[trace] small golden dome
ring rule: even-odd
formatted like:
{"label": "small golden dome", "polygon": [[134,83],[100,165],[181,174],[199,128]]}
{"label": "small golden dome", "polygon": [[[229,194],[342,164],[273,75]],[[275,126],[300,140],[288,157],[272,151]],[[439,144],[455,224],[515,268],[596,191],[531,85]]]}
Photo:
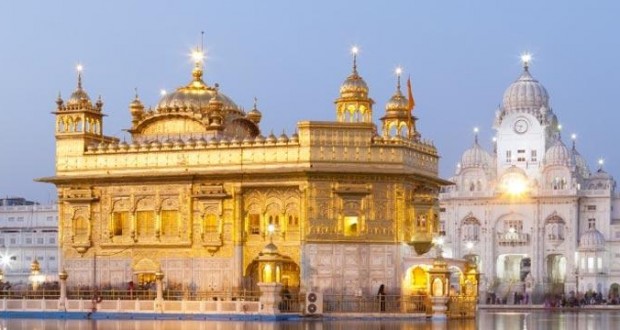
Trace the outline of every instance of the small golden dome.
{"label": "small golden dome", "polygon": [[408,107],[408,99],[403,96],[399,85],[399,87],[395,93],[389,100],[386,105],[386,110],[389,111],[407,111]]}
{"label": "small golden dome", "polygon": [[67,105],[72,106],[79,105],[86,102],[90,103],[90,98],[88,94],[83,90],[82,85],[81,71],[78,71],[78,84],[76,90],[72,93],[70,97],[67,101]]}
{"label": "small golden dome", "polygon": [[357,50],[358,49],[354,48],[353,55],[353,69],[352,73],[348,76],[342,84],[340,88],[340,98],[367,98],[369,90],[367,85],[363,78],[358,74],[357,67]]}
{"label": "small golden dome", "polygon": [[262,113],[257,109],[257,98],[254,98],[254,104],[253,108],[246,116],[247,119],[257,124],[259,123],[262,117]]}

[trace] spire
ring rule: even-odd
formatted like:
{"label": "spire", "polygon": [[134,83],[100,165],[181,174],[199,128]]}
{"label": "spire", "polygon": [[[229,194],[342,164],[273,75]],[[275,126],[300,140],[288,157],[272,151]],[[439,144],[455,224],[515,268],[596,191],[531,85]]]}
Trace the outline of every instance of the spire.
{"label": "spire", "polygon": [[77,75],[78,73],[77,80],[77,88],[78,90],[82,90],[82,76],[83,66],[80,64],[79,63],[76,67]]}
{"label": "spire", "polygon": [[522,53],[520,58],[524,69],[524,71],[528,71],[530,62],[532,61],[532,54],[528,52],[524,52],[526,53]]}
{"label": "spire", "polygon": [[402,69],[400,66],[395,69],[395,72],[397,76],[397,93],[400,94],[401,94],[401,79]]}
{"label": "spire", "polygon": [[474,127],[473,131],[474,133],[474,144],[477,145],[478,143],[478,137],[479,129],[478,127]]}
{"label": "spire", "polygon": [[357,54],[359,53],[359,49],[356,45],[351,48],[351,52],[353,56],[353,73],[354,75],[358,75],[357,68]]}
{"label": "spire", "polygon": [[572,144],[572,150],[575,151],[576,149],[576,142],[577,136],[574,132],[571,136]]}
{"label": "spire", "polygon": [[257,110],[257,97],[254,97],[253,110]]}

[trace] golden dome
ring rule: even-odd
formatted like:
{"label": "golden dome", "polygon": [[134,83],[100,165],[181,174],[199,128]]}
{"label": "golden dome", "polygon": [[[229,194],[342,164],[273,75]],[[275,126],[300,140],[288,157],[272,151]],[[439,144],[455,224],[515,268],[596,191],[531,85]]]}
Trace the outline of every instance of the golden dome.
{"label": "golden dome", "polygon": [[67,105],[70,106],[75,106],[79,105],[83,103],[90,103],[91,100],[88,94],[83,90],[82,86],[82,82],[81,73],[78,73],[78,84],[76,90],[72,93],[70,97],[67,101]]}
{"label": "golden dome", "polygon": [[369,89],[366,83],[361,76],[357,73],[356,57],[356,53],[354,53],[353,62],[353,69],[352,73],[348,76],[342,84],[340,88],[340,98],[367,98]]}
{"label": "golden dome", "polygon": [[247,119],[257,124],[259,123],[262,117],[262,113],[257,109],[257,99],[255,98],[254,100],[254,104],[253,108],[246,116]]}
{"label": "golden dome", "polygon": [[169,108],[201,109],[207,106],[210,100],[214,98],[217,94],[218,99],[223,103],[223,108],[226,109],[239,110],[239,107],[228,97],[217,91],[218,86],[212,87],[207,85],[202,79],[203,70],[199,67],[198,63],[192,72],[193,80],[187,85],[179,88],[173,92],[163,96],[160,100],[157,106],[158,110]]}
{"label": "golden dome", "polygon": [[400,82],[395,93],[389,100],[386,105],[386,110],[389,111],[408,111],[408,99],[404,97],[400,89]]}

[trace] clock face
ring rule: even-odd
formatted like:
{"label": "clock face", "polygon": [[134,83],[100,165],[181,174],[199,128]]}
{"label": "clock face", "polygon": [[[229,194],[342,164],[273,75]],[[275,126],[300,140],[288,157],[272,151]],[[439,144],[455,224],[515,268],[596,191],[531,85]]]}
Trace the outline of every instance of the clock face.
{"label": "clock face", "polygon": [[528,124],[526,120],[522,119],[518,119],[514,124],[513,128],[516,133],[521,134],[525,133],[526,132],[528,128]]}

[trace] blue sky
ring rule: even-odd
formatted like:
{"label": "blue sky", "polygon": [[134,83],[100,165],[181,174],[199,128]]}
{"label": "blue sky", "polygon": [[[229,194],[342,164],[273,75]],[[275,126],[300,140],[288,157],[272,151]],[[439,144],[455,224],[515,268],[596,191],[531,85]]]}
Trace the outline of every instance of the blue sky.
{"label": "blue sky", "polygon": [[552,107],[563,126],[565,143],[572,132],[578,134],[578,148],[594,169],[599,156],[605,159],[605,168],[615,176],[620,174],[620,152],[615,134],[620,118],[617,102],[620,85],[620,1],[306,1],[16,1],[0,3],[0,93],[2,97],[0,129],[0,196],[22,196],[43,202],[56,198],[53,186],[34,182],[35,178],[54,174],[53,112],[58,91],[66,98],[75,88],[75,64],[84,64],[84,84],[92,99],[101,94],[105,104],[104,134],[122,137],[130,122],[128,107],[137,86],[141,99],[148,105],[156,105],[161,88],[172,90],[190,79],[189,50],[200,42],[200,31],[204,31],[208,57],[204,76],[209,84],[219,82],[222,91],[240,105],[250,108],[255,95],[263,112],[262,133],[293,131],[298,120],[335,120],[333,101],[351,68],[350,46],[360,46],[359,71],[369,85],[371,97],[375,100],[374,119],[376,123],[395,88],[394,68],[400,64],[412,78],[419,128],[423,137],[434,141],[441,155],[440,175],[450,178],[463,151],[472,144],[472,127],[480,126],[480,140],[489,148],[494,114],[506,87],[520,75],[519,53],[527,50],[535,54],[531,72],[550,91]]}

